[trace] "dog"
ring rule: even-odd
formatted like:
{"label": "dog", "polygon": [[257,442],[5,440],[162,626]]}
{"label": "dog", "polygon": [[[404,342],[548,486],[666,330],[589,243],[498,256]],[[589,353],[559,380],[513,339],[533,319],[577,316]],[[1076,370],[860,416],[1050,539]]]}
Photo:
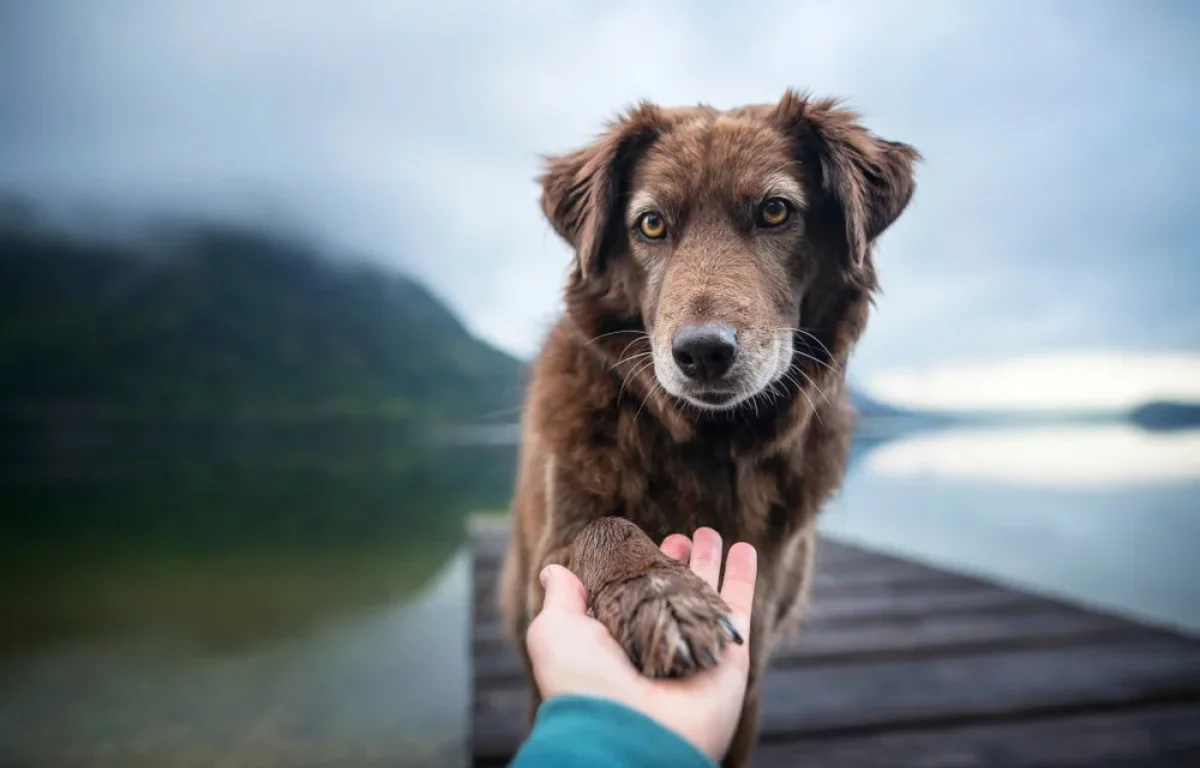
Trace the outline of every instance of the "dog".
{"label": "dog", "polygon": [[[591,612],[603,621],[645,675],[682,676],[715,664],[725,643],[737,640],[716,592],[647,542],[710,526],[726,547],[745,540],[758,550],[759,574],[750,634],[751,667],[742,716],[723,766],[746,766],[757,738],[761,684],[773,645],[798,626],[809,591],[819,508],[841,485],[855,423],[844,376],[848,357],[864,330],[879,286],[872,254],[877,240],[910,205],[920,154],[913,146],[876,137],[839,100],[813,98],[789,88],[778,102],[720,110],[706,105],[670,108],[643,101],[614,118],[588,146],[546,159],[540,180],[542,213],[574,252],[564,291],[565,311],[548,334],[529,374],[512,511],[512,535],[502,563],[498,600],[505,623],[530,674],[523,638],[543,599],[538,573],[549,563],[562,564],[585,577]],[[540,701],[530,673],[532,717]]]}

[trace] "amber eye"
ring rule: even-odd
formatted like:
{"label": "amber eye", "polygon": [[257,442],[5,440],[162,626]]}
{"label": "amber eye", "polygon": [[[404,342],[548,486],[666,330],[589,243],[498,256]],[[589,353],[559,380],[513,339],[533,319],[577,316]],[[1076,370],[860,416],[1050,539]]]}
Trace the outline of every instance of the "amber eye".
{"label": "amber eye", "polygon": [[661,215],[655,212],[648,212],[641,215],[637,222],[638,229],[643,236],[652,240],[662,239],[666,233],[666,226],[665,221]]}
{"label": "amber eye", "polygon": [[760,208],[759,215],[760,221],[764,226],[773,227],[779,226],[789,219],[791,212],[791,207],[786,201],[780,198],[770,198],[764,202]]}

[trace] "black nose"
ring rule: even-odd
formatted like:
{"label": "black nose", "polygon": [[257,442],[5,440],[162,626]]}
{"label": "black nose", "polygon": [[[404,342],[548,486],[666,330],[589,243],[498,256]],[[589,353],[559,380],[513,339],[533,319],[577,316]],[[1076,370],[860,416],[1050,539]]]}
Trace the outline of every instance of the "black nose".
{"label": "black nose", "polygon": [[733,365],[737,352],[737,331],[726,323],[705,323],[681,327],[672,337],[672,349],[674,360],[685,375],[695,380],[711,382],[723,376]]}

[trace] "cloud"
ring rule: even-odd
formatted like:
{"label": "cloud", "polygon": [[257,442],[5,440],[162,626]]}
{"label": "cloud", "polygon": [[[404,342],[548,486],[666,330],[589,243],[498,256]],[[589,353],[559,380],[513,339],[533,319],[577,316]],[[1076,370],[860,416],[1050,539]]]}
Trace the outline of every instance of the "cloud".
{"label": "cloud", "polygon": [[247,217],[281,213],[305,221],[336,242],[415,272],[451,303],[476,331],[516,352],[531,353],[556,311],[568,253],[539,215],[535,183],[539,154],[572,148],[587,140],[617,111],[644,96],[667,103],[709,102],[721,106],[776,99],[788,85],[847,97],[879,134],[916,144],[926,156],[916,201],[881,243],[878,256],[886,291],[853,365],[865,375],[893,368],[1081,347],[1200,348],[1200,305],[1193,299],[1200,272],[1190,221],[1200,197],[1192,181],[1200,172],[1200,91],[1193,50],[1200,12],[1185,4],[994,2],[723,4],[712,2],[622,2],[587,4],[272,0],[116,1],[99,4],[46,0],[7,7],[0,73],[0,185],[53,201],[96,200],[130,210],[168,207]]}

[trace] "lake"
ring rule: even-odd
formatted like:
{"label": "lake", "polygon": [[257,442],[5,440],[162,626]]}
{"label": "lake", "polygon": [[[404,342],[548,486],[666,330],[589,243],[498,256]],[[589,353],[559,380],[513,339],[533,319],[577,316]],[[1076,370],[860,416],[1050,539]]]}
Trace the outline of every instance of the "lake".
{"label": "lake", "polygon": [[[0,643],[0,764],[26,766],[441,766],[458,764],[466,728],[469,566],[461,545],[462,526],[469,511],[503,509],[509,492],[515,451],[503,445],[457,448],[425,446],[384,426],[361,424],[337,429],[301,427],[283,431],[190,429],[183,435],[146,428],[108,437],[71,433],[68,438],[0,441],[0,501],[5,525]],[[827,534],[1200,633],[1200,431],[1148,432],[1121,423],[1030,428],[954,429],[859,441],[844,488],[821,518]]]}

